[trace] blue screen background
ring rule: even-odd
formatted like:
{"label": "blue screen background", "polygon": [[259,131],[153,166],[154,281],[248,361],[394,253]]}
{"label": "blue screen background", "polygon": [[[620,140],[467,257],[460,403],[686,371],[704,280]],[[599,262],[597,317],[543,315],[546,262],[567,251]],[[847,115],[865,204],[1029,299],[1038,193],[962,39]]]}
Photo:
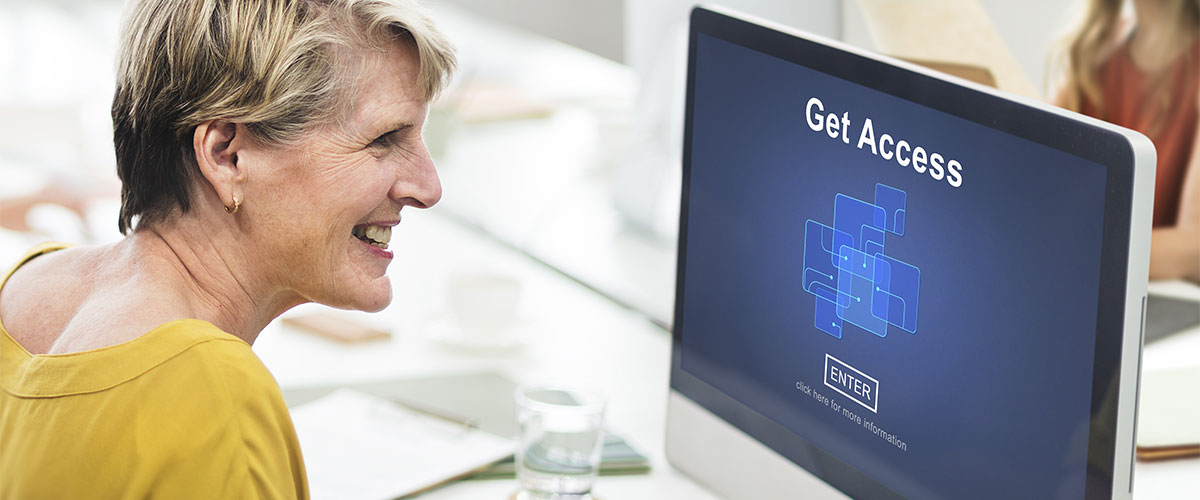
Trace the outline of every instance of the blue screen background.
{"label": "blue screen background", "polygon": [[[1083,159],[700,33],[697,40],[681,337],[683,369],[898,492],[912,498],[1082,498],[1086,466],[1105,178],[1104,168]],[[883,338],[846,323],[840,340],[814,327],[814,298],[802,286],[805,220],[832,221],[835,195],[841,193],[864,200],[873,199],[876,182],[907,192],[905,235],[887,235],[887,254],[920,268],[919,325],[914,335],[892,327]],[[872,118],[877,142],[884,132],[962,163],[963,184],[957,188],[855,147],[864,116]],[[877,415],[821,384],[827,353],[879,380]],[[850,113],[850,145],[808,128],[804,105],[814,95],[822,100],[826,113]],[[903,451],[796,389],[799,380],[908,443]]]}

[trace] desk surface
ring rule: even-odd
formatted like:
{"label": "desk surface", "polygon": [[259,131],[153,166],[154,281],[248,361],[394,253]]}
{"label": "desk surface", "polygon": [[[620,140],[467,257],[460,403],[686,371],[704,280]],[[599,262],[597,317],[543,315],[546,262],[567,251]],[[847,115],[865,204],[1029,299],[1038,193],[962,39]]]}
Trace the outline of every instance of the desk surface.
{"label": "desk surface", "polygon": [[[649,475],[600,478],[595,491],[604,499],[663,498],[716,499],[666,463],[663,442],[669,364],[670,336],[637,313],[622,308],[552,271],[430,211],[407,216],[392,237],[397,256],[389,271],[395,290],[392,306],[377,314],[345,313],[348,317],[392,330],[392,340],[358,345],[343,345],[272,323],[253,347],[285,390],[302,386],[490,370],[502,372],[518,382],[554,380],[597,387],[609,395],[608,423],[651,459],[653,470]],[[525,345],[504,350],[474,351],[442,344],[425,334],[445,320],[445,297],[449,277],[458,272],[470,272],[482,269],[507,274],[521,281],[523,289],[519,316],[529,338]],[[432,499],[504,499],[517,488],[514,480],[460,482],[420,496]]]}
{"label": "desk surface", "polygon": [[[347,317],[393,331],[392,340],[358,345],[343,345],[272,323],[255,344],[255,349],[284,388],[491,370],[502,372],[519,382],[555,380],[601,388],[610,398],[608,421],[614,430],[621,433],[652,460],[652,474],[600,478],[595,491],[603,498],[717,499],[667,463],[663,443],[669,364],[670,336],[639,313],[621,307],[581,285],[434,211],[408,215],[393,237],[397,257],[389,271],[396,292],[392,305],[380,314],[344,313]],[[443,344],[426,333],[445,326],[447,282],[456,273],[481,270],[506,274],[520,281],[523,288],[519,318],[528,340],[521,346],[498,350],[470,350]],[[1136,464],[1135,499],[1179,498],[1180,491],[1200,491],[1200,459]],[[1200,328],[1147,347],[1145,357],[1147,367],[1193,362],[1200,358]],[[431,499],[505,498],[517,488],[514,480],[459,482],[420,496]],[[296,313],[320,306],[303,306]]]}

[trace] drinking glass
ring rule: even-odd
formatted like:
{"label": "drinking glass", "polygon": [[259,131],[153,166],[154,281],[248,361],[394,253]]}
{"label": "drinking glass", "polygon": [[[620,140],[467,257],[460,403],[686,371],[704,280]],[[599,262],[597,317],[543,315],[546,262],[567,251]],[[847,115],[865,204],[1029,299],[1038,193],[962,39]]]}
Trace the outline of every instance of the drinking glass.
{"label": "drinking glass", "polygon": [[516,391],[517,415],[521,430],[516,455],[517,475],[522,490],[516,495],[516,500],[592,500],[591,490],[596,477],[602,451],[605,399],[596,392],[558,386],[521,386]]}

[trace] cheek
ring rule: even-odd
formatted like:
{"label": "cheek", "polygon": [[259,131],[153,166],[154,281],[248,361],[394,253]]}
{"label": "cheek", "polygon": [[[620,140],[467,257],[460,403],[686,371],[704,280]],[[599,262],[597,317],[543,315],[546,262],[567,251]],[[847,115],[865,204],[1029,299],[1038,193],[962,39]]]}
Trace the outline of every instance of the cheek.
{"label": "cheek", "polygon": [[[340,247],[343,258],[354,218],[354,211],[350,205],[356,198],[352,191],[341,186],[336,179],[298,173],[294,175],[282,175],[273,179],[256,193],[258,200],[247,200],[248,205],[252,204],[252,231],[256,239],[280,260],[287,272],[303,275],[319,270],[329,270],[336,262],[330,249],[335,246]],[[303,169],[310,166],[296,165],[296,171]]]}
{"label": "cheek", "polygon": [[321,196],[320,204],[331,207],[351,207],[378,202],[378,197],[381,193],[385,197],[388,183],[387,170],[381,161],[366,153],[361,153],[352,156],[328,158],[322,163],[311,166],[311,177],[305,180],[314,196]]}
{"label": "cheek", "polygon": [[304,222],[308,230],[322,231],[316,226],[334,224],[350,224],[367,214],[363,207],[378,189],[378,177],[372,161],[368,158],[349,156],[319,155],[314,154],[305,162],[295,165],[290,169],[278,172],[274,179],[271,196],[279,201],[281,215]]}

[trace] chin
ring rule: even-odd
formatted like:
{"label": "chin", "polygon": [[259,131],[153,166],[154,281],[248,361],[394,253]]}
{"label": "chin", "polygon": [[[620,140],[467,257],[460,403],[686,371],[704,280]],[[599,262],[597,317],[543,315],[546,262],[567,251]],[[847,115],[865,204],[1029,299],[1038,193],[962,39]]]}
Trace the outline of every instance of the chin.
{"label": "chin", "polygon": [[372,281],[366,285],[359,283],[342,285],[340,290],[331,290],[323,297],[328,300],[312,300],[315,302],[340,309],[361,311],[374,313],[383,310],[389,305],[392,299],[392,290],[390,281],[386,277]]}
{"label": "chin", "polygon": [[369,313],[377,313],[381,311],[391,303],[391,281],[386,276],[378,280],[383,283],[372,283],[380,288],[366,297],[366,301],[359,307],[360,311],[365,311]]}
{"label": "chin", "polygon": [[374,303],[360,307],[354,308],[365,312],[374,313],[379,312],[386,308],[390,303],[390,295],[386,300],[376,303]]}
{"label": "chin", "polygon": [[373,291],[359,301],[354,309],[372,313],[380,311],[384,309],[391,303],[392,297],[392,290],[389,279],[383,278],[383,283],[375,286],[382,285],[380,290]]}

